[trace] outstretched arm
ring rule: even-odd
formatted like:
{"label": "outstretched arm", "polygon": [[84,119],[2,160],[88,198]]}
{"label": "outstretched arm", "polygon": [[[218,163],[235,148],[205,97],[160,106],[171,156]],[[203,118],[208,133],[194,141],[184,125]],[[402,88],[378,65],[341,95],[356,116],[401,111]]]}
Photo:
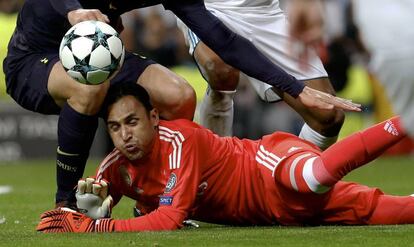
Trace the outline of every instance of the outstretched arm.
{"label": "outstretched arm", "polygon": [[296,98],[302,91],[305,86],[302,82],[297,81],[294,77],[288,74],[265,57],[251,42],[228,29],[222,22],[205,8],[203,1],[197,0],[183,0],[179,1],[171,1],[163,5],[169,9],[189,27],[204,43],[218,54],[225,62],[242,71],[248,75],[274,86]]}
{"label": "outstretched arm", "polygon": [[[175,161],[177,166],[172,170],[170,170],[170,177],[163,193],[159,195],[159,207],[147,214],[139,217],[122,220],[106,218],[94,220],[86,215],[76,212],[70,212],[61,208],[46,212],[41,215],[41,220],[37,227],[37,231],[48,232],[100,232],[104,231],[108,232],[115,231],[121,232],[140,231],[148,231],[173,230],[181,228],[190,211],[194,205],[201,177],[200,165],[201,161],[205,161],[207,156],[203,148],[207,146],[205,142],[210,143],[208,139],[204,140],[205,131],[199,133],[201,134],[182,137],[183,142],[181,148],[180,158]],[[113,176],[115,183],[118,176],[116,167],[112,167],[113,170],[107,168],[102,170],[107,176],[103,176],[110,181]],[[89,189],[85,187],[85,191],[93,191],[95,189],[93,185],[89,185]],[[110,190],[114,192],[122,191],[121,186]],[[101,179],[100,173],[98,169],[98,178]]]}
{"label": "outstretched arm", "polygon": [[300,100],[305,106],[323,109],[331,109],[335,107],[341,109],[352,111],[359,111],[359,105],[307,87],[301,82],[274,64],[267,58],[250,42],[246,39],[236,34],[229,29],[216,17],[205,8],[203,1],[197,0],[183,0],[179,1],[171,1],[163,5],[172,11],[193,31],[197,34],[203,42],[213,50],[227,63],[249,75],[281,90]]}

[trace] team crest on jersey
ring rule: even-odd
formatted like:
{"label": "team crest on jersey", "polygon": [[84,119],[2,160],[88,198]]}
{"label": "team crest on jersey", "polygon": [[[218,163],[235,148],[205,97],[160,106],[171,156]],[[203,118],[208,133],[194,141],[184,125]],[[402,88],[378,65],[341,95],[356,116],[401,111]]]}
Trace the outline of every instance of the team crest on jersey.
{"label": "team crest on jersey", "polygon": [[177,177],[175,173],[171,173],[166,185],[164,192],[164,193],[168,193],[172,191],[172,190],[175,186],[177,181]]}

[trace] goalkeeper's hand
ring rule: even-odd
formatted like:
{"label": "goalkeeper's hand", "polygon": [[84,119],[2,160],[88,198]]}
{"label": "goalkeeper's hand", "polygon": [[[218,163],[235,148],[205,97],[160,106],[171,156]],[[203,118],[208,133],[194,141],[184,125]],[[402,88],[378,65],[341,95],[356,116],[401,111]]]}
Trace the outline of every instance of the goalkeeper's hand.
{"label": "goalkeeper's hand", "polygon": [[73,210],[66,208],[60,208],[52,210],[46,212],[41,215],[41,220],[36,229],[38,231],[49,233],[74,232],[110,232],[114,231],[114,220],[109,218],[103,219],[94,220],[90,218],[83,214],[77,212]]}
{"label": "goalkeeper's hand", "polygon": [[82,179],[78,181],[78,185],[76,193],[77,205],[79,212],[83,213],[89,217],[93,219],[108,218],[111,214],[111,209],[113,201],[112,197],[108,193],[108,183],[104,180],[100,180],[98,181],[93,178],[87,178],[84,180]]}

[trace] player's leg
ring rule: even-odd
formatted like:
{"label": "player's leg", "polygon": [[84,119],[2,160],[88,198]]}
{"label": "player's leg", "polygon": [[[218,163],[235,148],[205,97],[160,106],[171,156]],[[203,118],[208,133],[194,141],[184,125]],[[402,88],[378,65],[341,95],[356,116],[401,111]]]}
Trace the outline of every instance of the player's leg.
{"label": "player's leg", "polygon": [[[274,11],[272,15],[260,16],[254,16],[254,13],[249,13],[249,16],[244,16],[236,11],[223,10],[211,3],[208,8],[230,28],[237,33],[247,38],[257,46],[269,59],[289,73],[301,80],[305,80],[310,87],[335,94],[320,60],[314,52],[310,52],[308,64],[301,68],[298,60],[291,55],[288,50],[289,36],[287,30],[287,20],[281,11]],[[208,81],[211,88],[216,90],[209,90],[201,107],[201,120],[203,125],[209,128],[225,130],[231,130],[232,114],[232,105],[233,91],[239,80],[238,71],[228,66],[216,55],[203,45],[198,45],[198,38],[180,22],[178,22],[190,47],[190,52],[195,49],[194,57],[198,64],[202,73]],[[340,129],[344,120],[343,112],[335,109],[330,111],[315,110],[306,108],[296,99],[281,93],[281,97],[303,117],[306,123],[302,129],[300,136],[304,139],[312,142],[324,149],[336,141]],[[271,89],[270,85],[258,85],[257,80],[248,77],[249,82],[253,85],[261,98],[267,101],[275,101],[278,97]]]}
{"label": "player's leg", "polygon": [[109,86],[109,81],[99,85],[85,85],[77,82],[68,76],[59,61],[53,67],[50,73],[48,81],[48,91],[55,101],[61,108],[58,121],[58,143],[56,160],[57,168],[56,175],[57,183],[56,206],[72,206],[75,201],[73,188],[76,186],[78,180],[82,177],[92,144],[98,125],[98,113],[102,104]]}
{"label": "player's leg", "polygon": [[154,107],[158,109],[161,118],[169,120],[182,118],[191,120],[193,119],[196,105],[196,95],[194,90],[191,86],[185,79],[166,68],[158,64],[150,64],[143,72],[138,79],[138,83],[144,87],[148,92],[153,102]]}
{"label": "player's leg", "polygon": [[[314,50],[309,51],[308,59],[300,64],[298,57],[289,50],[290,37],[288,31],[288,23],[287,19],[283,13],[281,12],[272,15],[260,18],[260,22],[255,19],[250,20],[251,26],[248,26],[253,30],[252,39],[256,46],[268,56],[270,60],[294,76],[299,80],[304,81],[308,86],[334,95],[335,92],[329,80],[326,72],[320,59]],[[334,109],[329,111],[325,110],[310,109],[302,105],[299,101],[284,93],[277,92],[281,98],[297,112],[301,115],[305,122],[299,136],[303,139],[307,140],[315,144],[321,148],[325,149],[335,142],[344,120],[344,113],[340,110]],[[267,99],[271,93],[270,90],[265,90],[266,96],[261,98]]]}
{"label": "player's leg", "polygon": [[208,83],[209,84],[198,111],[200,124],[221,136],[231,136],[233,131],[233,99],[239,79],[239,71],[228,65],[215,53],[200,40],[184,23],[177,19],[177,24],[184,36],[185,42],[189,48],[189,52],[196,62],[201,74]]}
{"label": "player's leg", "polygon": [[[381,155],[386,150],[398,142],[406,136],[406,132],[403,128],[402,130],[400,117],[395,117],[375,125],[362,131],[356,133],[348,137],[333,145],[322,153],[320,161],[324,164],[322,169],[326,169],[326,172],[336,180],[340,180],[344,176],[351,171],[371,161]],[[325,184],[328,185],[334,181],[320,181]],[[324,173],[320,170],[320,176]]]}
{"label": "player's leg", "polygon": [[[305,107],[301,102],[286,94],[278,92],[279,96],[290,106],[301,115],[305,122],[298,137],[310,141],[318,146],[322,149],[325,149],[336,142],[340,130],[344,121],[344,114],[342,110],[333,109],[328,111]],[[312,88],[335,95],[334,90],[328,78],[316,78],[318,79],[306,80],[305,84]]]}
{"label": "player's leg", "polygon": [[108,83],[94,87],[95,86],[87,86],[76,82],[68,76],[59,62],[58,54],[32,54],[18,60],[12,57],[8,57],[6,64],[7,81],[8,91],[13,98],[22,106],[27,109],[44,114],[60,114],[58,128],[57,178],[58,190],[56,197],[56,203],[63,203],[65,201],[72,200],[72,191],[78,180],[82,175],[89,150],[97,125],[97,118],[94,114],[99,106],[102,97],[96,97],[96,101],[89,101],[96,96],[102,96],[101,92],[105,91]]}
{"label": "player's leg", "polygon": [[209,85],[198,110],[200,124],[221,136],[232,136],[233,114],[233,99],[239,79],[239,71],[224,63],[220,57],[209,48],[183,23],[177,18],[177,24],[184,36],[186,43],[189,48],[189,52],[193,57],[197,64],[200,72]]}
{"label": "player's leg", "polygon": [[276,181],[280,182],[284,187],[292,189],[299,192],[310,192],[322,194],[326,192],[346,175],[351,171],[371,161],[380,155],[387,149],[399,141],[406,136],[405,132],[401,129],[399,116],[393,118],[350,136],[333,145],[321,154],[310,152],[303,152],[293,155],[286,160],[276,169],[275,174]]}
{"label": "player's leg", "polygon": [[239,71],[228,65],[216,54],[202,42],[200,41],[195,47],[193,56],[203,76],[209,84],[205,95],[199,109],[200,124],[221,136],[232,136],[233,115],[234,113],[233,104],[233,100],[239,80]]}
{"label": "player's leg", "polygon": [[318,217],[315,221],[319,224],[339,224],[362,225],[371,224],[369,225],[386,224],[410,224],[414,223],[414,197],[410,196],[397,196],[387,195],[377,188],[372,188],[359,184],[341,181],[334,186],[331,191],[322,197],[324,201],[316,210]]}
{"label": "player's leg", "polygon": [[56,204],[70,206],[70,201],[74,203],[74,196],[72,191],[78,180],[82,175],[96,129],[98,120],[96,114],[105,95],[109,83],[96,86],[88,86],[78,83],[69,77],[59,62],[58,54],[34,54],[23,57],[24,58],[15,62],[13,57],[8,57],[6,64],[8,93],[22,106],[27,109],[44,114],[60,114],[58,122],[57,176],[57,183],[58,187],[56,197]]}
{"label": "player's leg", "polygon": [[377,200],[377,202],[372,214],[367,223],[370,224],[414,224],[414,196],[400,196],[384,195],[380,195]]}

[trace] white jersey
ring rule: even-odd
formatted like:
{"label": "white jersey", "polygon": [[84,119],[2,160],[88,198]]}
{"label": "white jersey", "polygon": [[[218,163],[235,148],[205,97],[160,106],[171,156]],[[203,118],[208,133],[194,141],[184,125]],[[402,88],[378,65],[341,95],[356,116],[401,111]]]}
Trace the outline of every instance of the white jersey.
{"label": "white jersey", "polygon": [[[299,58],[289,52],[289,46],[290,39],[288,31],[288,22],[285,15],[279,6],[279,0],[204,0],[208,10],[217,17],[228,27],[233,31],[251,42],[266,56],[275,64],[288,73],[300,80],[308,80],[327,77],[327,74],[320,60],[315,51],[310,51],[309,56],[308,63],[302,67],[299,62]],[[240,73],[240,80],[248,81],[254,88],[262,99],[269,102],[280,100],[280,97],[272,90],[270,85],[259,81],[242,73]],[[180,21],[178,21],[178,25],[184,35],[190,54],[192,54],[200,39]]]}
{"label": "white jersey", "polygon": [[251,12],[262,13],[268,15],[269,13],[273,13],[281,11],[279,5],[279,0],[205,0],[205,4],[207,8],[211,8],[223,10],[230,10],[240,12]]}

